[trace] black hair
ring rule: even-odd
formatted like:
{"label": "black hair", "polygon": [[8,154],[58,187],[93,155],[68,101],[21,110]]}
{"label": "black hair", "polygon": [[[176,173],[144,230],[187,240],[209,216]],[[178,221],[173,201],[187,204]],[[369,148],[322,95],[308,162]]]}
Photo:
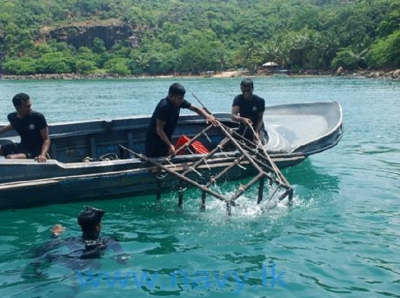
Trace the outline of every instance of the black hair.
{"label": "black hair", "polygon": [[169,88],[169,95],[180,95],[184,96],[186,92],[185,88],[179,83],[173,83]]}
{"label": "black hair", "polygon": [[252,80],[253,79],[248,78],[246,78],[242,80],[240,86],[243,87],[249,87],[254,88],[254,84]]}
{"label": "black hair", "polygon": [[21,106],[22,104],[22,102],[26,102],[30,100],[30,96],[24,93],[19,93],[15,95],[12,100],[13,102],[14,107],[17,108]]}
{"label": "black hair", "polygon": [[95,231],[95,227],[100,223],[105,212],[103,210],[91,207],[86,207],[86,208],[78,217],[78,223],[81,227],[83,233],[86,234],[91,234]]}

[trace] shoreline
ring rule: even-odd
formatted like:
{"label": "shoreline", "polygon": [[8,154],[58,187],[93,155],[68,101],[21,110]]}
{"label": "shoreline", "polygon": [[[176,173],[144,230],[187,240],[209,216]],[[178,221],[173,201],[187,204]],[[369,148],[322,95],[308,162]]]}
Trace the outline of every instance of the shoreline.
{"label": "shoreline", "polygon": [[123,76],[115,74],[89,74],[85,75],[72,73],[52,74],[17,75],[4,75],[0,76],[0,81],[3,80],[85,80],[108,79],[147,79],[151,78],[158,79],[181,78],[222,78],[245,77],[273,77],[277,76],[281,77],[304,78],[311,77],[309,78],[322,77],[333,77],[337,76],[348,77],[378,78],[400,80],[400,69],[385,71],[379,70],[375,71],[371,70],[353,71],[354,72],[345,71],[330,73],[327,72],[317,73],[306,72],[298,74],[272,73],[261,72],[255,73],[250,73],[246,71],[225,71],[213,74],[208,76],[204,75],[166,75],[152,76],[144,75],[140,76],[136,75]]}

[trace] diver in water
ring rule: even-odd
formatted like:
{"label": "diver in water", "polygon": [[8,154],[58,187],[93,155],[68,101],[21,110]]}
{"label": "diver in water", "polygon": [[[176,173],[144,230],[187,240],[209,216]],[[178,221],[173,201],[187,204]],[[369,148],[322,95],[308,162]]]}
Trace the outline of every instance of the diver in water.
{"label": "diver in water", "polygon": [[71,237],[63,239],[58,236],[66,229],[58,224],[51,229],[53,238],[50,242],[36,250],[35,255],[34,267],[36,272],[42,261],[47,261],[60,263],[74,270],[94,269],[99,267],[100,263],[94,259],[100,258],[110,249],[115,253],[117,262],[125,265],[127,261],[126,255],[124,255],[120,244],[113,237],[100,237],[100,233],[102,225],[102,218],[105,213],[103,210],[91,207],[87,207],[78,217],[78,223],[81,228],[83,234],[79,237]]}

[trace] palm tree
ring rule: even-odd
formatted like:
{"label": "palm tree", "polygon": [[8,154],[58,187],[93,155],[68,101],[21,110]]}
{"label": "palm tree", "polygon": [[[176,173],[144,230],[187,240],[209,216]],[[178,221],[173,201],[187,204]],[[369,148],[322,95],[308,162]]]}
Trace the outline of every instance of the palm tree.
{"label": "palm tree", "polygon": [[335,58],[333,59],[332,64],[335,67],[343,66],[349,69],[354,69],[356,68],[360,69],[365,68],[367,67],[366,60],[366,54],[368,53],[369,49],[369,48],[360,51],[356,51],[356,50],[351,48],[347,48],[338,52]]}
{"label": "palm tree", "polygon": [[135,59],[134,59],[138,66],[144,71],[148,68],[150,60],[150,58],[148,54],[146,53],[142,53],[135,56]]}
{"label": "palm tree", "polygon": [[312,43],[310,37],[308,33],[305,34],[301,35],[300,35],[296,37],[293,44],[294,48],[294,52],[297,53],[299,60],[299,66],[304,67],[308,67],[307,54],[307,53],[312,47]]}
{"label": "palm tree", "polygon": [[239,52],[241,57],[239,58],[242,62],[242,64],[246,66],[250,71],[254,71],[256,69],[257,65],[262,63],[262,45],[253,39],[248,42],[241,48]]}

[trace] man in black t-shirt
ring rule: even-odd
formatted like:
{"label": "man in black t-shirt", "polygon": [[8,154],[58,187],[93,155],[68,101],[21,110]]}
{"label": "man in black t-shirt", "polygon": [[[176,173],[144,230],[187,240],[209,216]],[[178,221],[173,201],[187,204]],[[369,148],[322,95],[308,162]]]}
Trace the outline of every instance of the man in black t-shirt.
{"label": "man in black t-shirt", "polygon": [[172,136],[179,118],[180,110],[182,108],[191,110],[205,117],[209,123],[211,123],[215,126],[219,125],[216,119],[205,111],[193,105],[184,99],[184,96],[186,92],[183,86],[179,83],[175,83],[170,86],[168,96],[160,100],[153,113],[150,124],[147,131],[146,140],[146,155],[149,157],[158,157],[170,155],[175,153],[175,148],[171,141]]}
{"label": "man in black t-shirt", "polygon": [[0,145],[0,155],[4,156],[9,159],[22,159],[31,158],[36,160],[39,162],[47,162],[47,155],[50,145],[50,141],[48,127],[45,117],[41,113],[33,111],[31,107],[32,105],[30,98],[27,94],[19,93],[13,97],[13,104],[16,110],[8,115],[9,125],[0,128],[0,135],[5,132],[15,129],[20,136],[22,142],[18,143],[13,143],[2,145]]}
{"label": "man in black t-shirt", "polygon": [[[243,79],[240,86],[242,94],[236,96],[233,101],[232,108],[232,120],[240,123],[238,133],[242,135],[251,141],[256,141],[258,136],[262,142],[263,138],[260,134],[263,128],[263,114],[265,110],[265,100],[257,95],[253,94],[254,86],[252,79]],[[254,136],[253,129],[257,136]]]}

